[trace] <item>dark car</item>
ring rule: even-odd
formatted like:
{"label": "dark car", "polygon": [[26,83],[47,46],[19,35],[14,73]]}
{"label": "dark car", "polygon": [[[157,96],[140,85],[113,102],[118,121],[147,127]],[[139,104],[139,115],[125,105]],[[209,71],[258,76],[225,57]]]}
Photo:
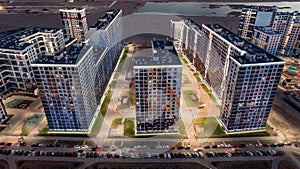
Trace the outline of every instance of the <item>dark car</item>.
{"label": "dark car", "polygon": [[277,147],[277,144],[274,143],[269,146],[273,147]]}
{"label": "dark car", "polygon": [[38,147],[39,145],[39,143],[35,143],[31,144],[31,147]]}
{"label": "dark car", "polygon": [[213,145],[212,148],[218,148],[218,146],[217,145]]}
{"label": "dark car", "polygon": [[177,149],[184,149],[184,146],[178,146]]}
{"label": "dark car", "polygon": [[280,143],[276,145],[279,147],[283,147],[284,145],[284,143]]}
{"label": "dark car", "polygon": [[202,148],[206,149],[210,149],[210,146],[205,146]]}
{"label": "dark car", "polygon": [[26,143],[25,142],[20,142],[19,146],[24,146],[22,147],[26,146]]}
{"label": "dark car", "polygon": [[54,147],[54,145],[52,144],[47,144],[46,147]]}
{"label": "dark car", "polygon": [[9,142],[4,145],[6,146],[11,146],[13,144]]}

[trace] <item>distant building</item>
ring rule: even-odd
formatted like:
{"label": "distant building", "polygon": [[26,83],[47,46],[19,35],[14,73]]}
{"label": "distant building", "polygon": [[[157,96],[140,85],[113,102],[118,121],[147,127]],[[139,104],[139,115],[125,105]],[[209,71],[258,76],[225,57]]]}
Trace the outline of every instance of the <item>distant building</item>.
{"label": "distant building", "polygon": [[272,28],[273,27],[255,27],[253,36],[251,40],[252,43],[264,49],[275,56],[276,56],[279,46],[281,38],[281,33],[277,31],[273,31]]}
{"label": "distant building", "polygon": [[249,40],[252,38],[254,31],[254,27],[257,26],[271,26],[276,12],[277,11],[277,7],[275,6],[245,6],[242,10],[240,18],[240,21],[238,29],[238,35],[239,35],[244,38]]}
{"label": "distant building", "polygon": [[7,114],[4,106],[1,100],[0,101],[0,123],[3,123],[7,118]]}
{"label": "distant building", "polygon": [[[222,105],[220,117],[220,121],[227,131],[231,132],[238,131],[265,129],[267,120],[277,88],[284,64],[284,62],[271,54],[252,44],[221,26],[217,24],[199,26],[191,21],[178,21],[177,24],[181,22],[190,36],[180,36],[181,39],[174,40],[179,42],[188,43],[179,45],[180,48],[194,65],[196,69],[200,72],[204,79],[211,87],[221,101]],[[195,45],[190,45],[190,42],[198,43]]]}
{"label": "distant building", "polygon": [[36,60],[40,56],[44,53],[51,54],[55,54],[60,51],[65,47],[65,44],[62,30],[58,29],[52,29],[33,27],[35,28],[30,28],[5,37],[0,39],[0,62],[1,66],[0,71],[1,76],[0,83],[0,97],[3,97],[10,92],[16,91],[20,91],[33,93],[34,89],[36,88],[33,76],[33,73],[30,64]]}
{"label": "distant building", "polygon": [[85,8],[66,8],[64,9],[60,9],[59,11],[61,16],[62,22],[64,29],[64,34],[73,38],[75,38],[80,42],[84,42],[87,40],[88,34],[88,28],[87,19],[85,11]]}
{"label": "distant building", "polygon": [[94,93],[95,89],[93,85],[95,76],[95,65],[94,56],[95,54],[92,46],[78,44],[74,44],[69,46],[66,51],[55,55],[45,55],[41,57],[35,62],[31,64],[33,68],[35,78],[48,123],[49,129],[53,131],[88,131],[95,112],[97,107],[95,95]]}
{"label": "distant building", "polygon": [[299,57],[300,55],[300,13],[297,11],[293,12],[277,12],[273,22],[272,29],[281,33],[282,33],[282,35],[279,48],[280,48],[279,53],[285,56]]}
{"label": "distant building", "polygon": [[146,134],[169,133],[177,133],[179,128],[177,122],[179,118],[180,101],[181,91],[182,64],[173,45],[173,43],[168,41],[152,41],[153,52],[153,56],[139,57],[134,57],[134,86],[136,93],[136,134]]}

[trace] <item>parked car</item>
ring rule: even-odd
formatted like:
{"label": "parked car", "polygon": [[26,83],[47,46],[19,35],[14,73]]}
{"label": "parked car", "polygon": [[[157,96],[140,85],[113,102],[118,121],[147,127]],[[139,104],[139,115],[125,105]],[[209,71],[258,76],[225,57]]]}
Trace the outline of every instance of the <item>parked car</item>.
{"label": "parked car", "polygon": [[26,143],[25,142],[21,142],[20,141],[19,146],[26,146]]}

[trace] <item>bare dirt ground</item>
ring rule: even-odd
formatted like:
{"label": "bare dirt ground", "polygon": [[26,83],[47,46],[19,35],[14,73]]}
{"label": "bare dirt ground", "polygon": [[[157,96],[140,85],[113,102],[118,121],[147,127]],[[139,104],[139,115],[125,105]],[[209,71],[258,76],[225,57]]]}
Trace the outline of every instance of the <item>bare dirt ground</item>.
{"label": "bare dirt ground", "polygon": [[19,161],[17,164],[17,169],[76,169],[83,165],[83,163],[77,162],[65,161],[67,162],[56,162],[38,161]]}
{"label": "bare dirt ground", "polygon": [[289,161],[281,161],[279,164],[278,169],[299,169],[295,164]]}
{"label": "bare dirt ground", "polygon": [[6,161],[2,160],[0,160],[0,169],[9,169],[8,164]]}
{"label": "bare dirt ground", "polygon": [[282,99],[283,95],[280,95],[280,93],[277,93],[273,103],[270,115],[268,121],[269,119],[272,123],[277,125],[277,129],[278,127],[282,133],[288,138],[293,140],[295,139],[299,139],[300,137],[300,132],[299,134],[300,126],[300,122],[299,124],[300,118],[300,112],[296,110],[291,106],[288,104],[283,100]]}
{"label": "bare dirt ground", "polygon": [[98,163],[94,165],[87,168],[88,169],[113,169],[117,168],[128,169],[188,169],[207,169],[207,168],[202,166],[202,165],[196,163],[186,162],[188,163],[178,162],[159,163],[136,163],[138,162],[131,163],[127,162],[129,163]]}
{"label": "bare dirt ground", "polygon": [[255,169],[271,169],[272,167],[272,161],[260,161],[242,162],[237,162],[234,161],[230,162],[214,162],[213,165],[215,166],[219,169]]}

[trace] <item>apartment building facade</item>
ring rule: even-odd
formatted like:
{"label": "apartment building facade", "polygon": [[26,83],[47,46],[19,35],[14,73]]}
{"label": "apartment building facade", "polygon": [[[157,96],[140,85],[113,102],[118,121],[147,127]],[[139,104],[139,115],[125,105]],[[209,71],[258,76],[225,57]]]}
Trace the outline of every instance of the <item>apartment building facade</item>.
{"label": "apartment building facade", "polygon": [[7,115],[4,105],[0,99],[0,124],[4,122],[7,118]]}
{"label": "apartment building facade", "polygon": [[0,73],[1,77],[0,86],[0,96],[5,97],[3,96],[10,92],[15,91],[33,92],[36,87],[34,83],[32,70],[30,64],[36,60],[42,53],[49,53],[53,54],[63,49],[65,44],[64,43],[63,35],[62,30],[58,29],[51,29],[41,28],[33,27],[35,28],[30,28],[0,39],[0,66],[1,64]]}
{"label": "apartment building facade", "polygon": [[[222,105],[220,113],[220,122],[228,132],[265,129],[267,120],[283,68],[284,62],[276,57],[255,45],[250,43],[237,35],[217,24],[203,25],[198,27],[198,33],[195,33],[196,29],[190,29],[193,39],[200,34],[200,42],[193,40],[200,48],[189,47],[188,53],[182,49],[193,64],[199,62],[203,65],[201,67],[194,65],[201,74],[206,82],[208,83],[221,101]],[[187,42],[192,40],[187,40],[188,36],[181,36],[180,42]],[[189,27],[188,21],[181,22],[185,27]],[[204,52],[199,56],[197,49]]]}
{"label": "apartment building facade", "polygon": [[88,28],[87,19],[85,11],[85,8],[67,8],[63,9],[59,9],[59,10],[61,17],[64,33],[65,35],[70,37],[75,38],[80,42],[84,42],[87,40],[88,36]]}
{"label": "apartment building facade", "polygon": [[54,55],[44,55],[35,62],[31,64],[34,72],[34,77],[38,88],[48,123],[49,129],[52,131],[88,131],[95,112],[97,107],[95,94],[94,93],[95,89],[93,85],[95,74],[95,67],[93,47],[88,44],[84,45],[76,43],[68,47],[67,51]]}
{"label": "apartment building facade", "polygon": [[95,71],[97,72],[94,84],[95,85],[96,93],[97,103],[99,103],[101,98],[104,93],[113,72],[115,68],[123,48],[123,35],[122,10],[118,9],[112,9],[107,11],[103,17],[99,18],[96,24],[90,27],[88,43],[96,49],[103,51],[101,55],[95,57],[96,67]]}
{"label": "apartment building facade", "polygon": [[240,18],[240,21],[238,29],[238,35],[248,40],[251,40],[252,37],[254,32],[254,27],[259,26],[272,26],[273,20],[275,15],[277,11],[277,7],[275,6],[245,6],[242,10]]}
{"label": "apartment building facade", "polygon": [[282,34],[280,32],[272,30],[272,27],[255,27],[253,36],[251,40],[252,43],[260,47],[275,56],[277,55],[277,51],[278,51],[281,38]]}
{"label": "apartment building facade", "polygon": [[281,33],[282,35],[279,47],[279,50],[278,50],[281,55],[286,56],[299,57],[300,55],[300,13],[297,11],[293,12],[278,12],[276,13],[272,27],[272,29]]}
{"label": "apartment building facade", "polygon": [[172,42],[166,41],[152,41],[153,52],[153,56],[134,57],[134,86],[136,94],[136,121],[135,125],[136,129],[136,134],[148,134],[171,133],[178,133],[178,124],[180,105],[181,88],[182,68],[182,64],[177,54]]}

